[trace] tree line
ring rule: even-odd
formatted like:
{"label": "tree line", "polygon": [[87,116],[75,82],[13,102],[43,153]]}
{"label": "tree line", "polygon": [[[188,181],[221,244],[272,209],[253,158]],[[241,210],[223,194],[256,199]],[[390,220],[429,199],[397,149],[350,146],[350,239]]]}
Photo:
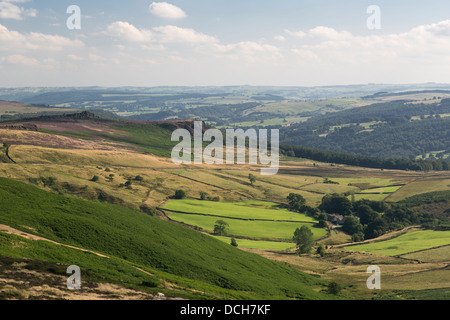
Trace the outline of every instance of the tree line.
{"label": "tree line", "polygon": [[416,159],[394,158],[386,159],[356,154],[344,153],[301,146],[287,145],[280,145],[280,152],[284,155],[300,158],[304,158],[320,162],[342,164],[369,168],[382,169],[407,170],[418,171],[445,171],[450,170],[450,162],[446,160],[428,160]]}
{"label": "tree line", "polygon": [[[299,194],[291,193],[287,198],[288,203],[287,208],[291,211],[308,215],[319,221],[318,227],[326,227],[329,215],[340,215],[344,217],[344,221],[340,229],[352,237],[352,241],[356,242],[376,238],[390,231],[400,230],[405,227],[415,225],[421,225],[428,228],[437,228],[443,223],[428,213],[418,213],[403,205],[389,204],[381,201],[363,200],[353,201],[347,198],[347,196],[335,193],[326,195],[322,198],[321,204],[317,208],[306,205],[306,201],[303,196]],[[312,232],[306,228],[297,228],[292,239],[296,242],[298,254],[309,253],[315,243],[312,236]]]}
{"label": "tree line", "polygon": [[295,124],[280,130],[280,141],[285,144],[297,145],[345,153],[351,153],[388,159],[393,158],[404,158],[413,159],[434,152],[433,157],[443,159],[450,154],[450,118],[441,115],[450,114],[450,99],[444,99],[441,103],[421,104],[413,104],[402,101],[396,101],[332,113],[314,117],[303,123]]}

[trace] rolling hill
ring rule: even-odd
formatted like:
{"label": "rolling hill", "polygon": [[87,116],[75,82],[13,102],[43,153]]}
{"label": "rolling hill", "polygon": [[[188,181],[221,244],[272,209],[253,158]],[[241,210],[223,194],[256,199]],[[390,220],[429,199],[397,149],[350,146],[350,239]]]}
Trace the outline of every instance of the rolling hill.
{"label": "rolling hill", "polygon": [[439,99],[438,92],[430,101],[419,101],[397,100],[375,104],[314,117],[301,124],[294,124],[287,128],[281,130],[281,141],[284,143],[333,151],[382,158],[433,159],[445,160],[450,156],[450,117],[450,99]]}
{"label": "rolling hill", "polygon": [[[313,299],[326,298],[324,294],[316,292],[313,288],[325,287],[326,283],[316,278],[297,271],[289,267],[234,248],[219,241],[194,231],[154,217],[116,205],[79,200],[44,191],[32,186],[2,178],[0,182],[0,201],[2,205],[0,216],[0,223],[63,244],[81,248],[111,257],[122,266],[137,266],[158,275],[149,277],[155,284],[164,279],[176,276],[177,281],[196,289],[207,287],[232,297],[249,297]],[[19,251],[13,250],[14,239],[7,239],[3,236],[0,254],[13,252],[15,257],[37,259],[49,262],[60,262],[59,256],[45,256],[41,248],[35,252],[28,250],[32,245],[26,242]],[[94,273],[97,279],[105,279],[120,283],[113,275],[107,275],[97,256],[80,260],[73,255],[71,263],[79,265],[81,269]],[[129,285],[130,269],[122,277],[125,285]],[[69,256],[68,252],[64,257],[67,264]]]}
{"label": "rolling hill", "polygon": [[[395,281],[401,288],[434,290],[420,295],[434,296],[446,284],[445,271],[446,255],[433,258],[433,264],[418,266],[416,260],[393,256],[378,256],[345,250],[341,245],[351,244],[351,237],[339,230],[318,225],[318,217],[285,210],[287,194],[294,193],[302,195],[307,205],[317,209],[326,195],[336,193],[354,200],[383,200],[388,209],[406,200],[407,206],[422,216],[425,204],[446,204],[450,181],[449,173],[444,171],[384,170],[331,163],[283,155],[278,176],[257,176],[253,185],[248,178],[249,174],[259,171],[259,167],[248,165],[218,166],[177,166],[168,158],[171,149],[170,134],[176,128],[191,129],[192,121],[173,120],[156,122],[104,119],[88,112],[5,121],[0,124],[0,142],[4,144],[0,166],[0,201],[2,205],[0,216],[0,271],[24,277],[22,265],[45,274],[47,281],[67,294],[65,289],[49,280],[53,274],[63,278],[64,267],[75,264],[85,270],[92,296],[107,285],[125,288],[138,296],[155,297],[159,291],[172,298],[217,299],[331,299],[373,298],[372,294],[364,291],[364,266],[368,263],[378,263],[393,271],[387,275],[393,281],[398,270],[413,279],[419,269],[423,277],[442,272],[443,282],[428,286],[423,283]],[[291,239],[293,228],[300,224],[309,226],[314,232],[316,243],[328,246],[323,258],[314,252],[304,256],[297,256]],[[446,205],[436,205],[429,224],[440,225],[448,217]],[[223,218],[230,223],[230,235],[218,236],[213,234],[214,222]],[[329,282],[339,282],[344,292],[337,296],[327,294]],[[430,241],[419,256],[427,257],[437,250],[447,252]],[[24,297],[23,287],[16,283],[15,287],[0,292],[9,297],[12,291]],[[180,189],[186,191],[187,200],[178,202],[172,196]],[[392,286],[386,297],[396,298],[402,295]],[[238,248],[229,245],[232,236],[237,238]],[[417,242],[407,254],[416,257]],[[206,193],[209,202],[201,200],[200,195]],[[389,241],[391,231],[387,230],[384,240]],[[26,276],[31,286],[36,281],[30,276]],[[432,232],[432,239],[445,239]],[[422,195],[428,191],[436,191],[436,195]]]}

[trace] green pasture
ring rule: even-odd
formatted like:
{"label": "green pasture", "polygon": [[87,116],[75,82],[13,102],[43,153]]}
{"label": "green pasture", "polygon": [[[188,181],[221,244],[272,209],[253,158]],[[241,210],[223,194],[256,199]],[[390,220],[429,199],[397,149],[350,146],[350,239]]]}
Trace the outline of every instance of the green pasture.
{"label": "green pasture", "polygon": [[371,193],[376,194],[374,193],[384,194],[388,194],[393,193],[400,189],[403,186],[390,186],[388,187],[384,187],[368,189],[362,191],[361,193]]}
{"label": "green pasture", "polygon": [[169,210],[190,213],[205,214],[209,215],[233,218],[246,219],[273,220],[279,220],[303,222],[314,222],[314,219],[303,214],[292,212],[286,209],[278,207],[278,204],[270,202],[256,201],[251,200],[231,203],[185,199],[183,200],[173,200],[166,203],[164,208]]}
{"label": "green pasture", "polygon": [[366,253],[392,256],[396,256],[433,248],[448,245],[450,244],[450,231],[443,231],[423,230],[410,232],[389,240],[369,243],[345,247],[347,251],[356,252],[366,252]]}
{"label": "green pasture", "polygon": [[191,214],[172,213],[169,216],[172,220],[184,223],[188,225],[199,227],[208,232],[212,233],[217,220],[224,220],[229,226],[228,235],[246,237],[257,240],[291,240],[295,230],[303,225],[307,225],[313,233],[315,240],[324,237],[327,233],[325,229],[315,228],[312,223],[289,222],[267,221],[249,221],[237,219],[221,218],[216,217]]}
{"label": "green pasture", "polygon": [[[289,249],[295,247],[295,244],[293,243],[274,241],[267,241],[243,239],[235,239],[238,245],[238,247],[252,249],[275,250],[281,251]],[[213,236],[213,237],[226,243],[230,244],[232,238],[221,236]]]}
{"label": "green pasture", "polygon": [[[361,193],[357,194],[354,194],[353,197],[355,201],[362,200],[379,201],[383,201],[390,195],[388,194],[366,194]],[[347,198],[352,199],[352,195]]]}

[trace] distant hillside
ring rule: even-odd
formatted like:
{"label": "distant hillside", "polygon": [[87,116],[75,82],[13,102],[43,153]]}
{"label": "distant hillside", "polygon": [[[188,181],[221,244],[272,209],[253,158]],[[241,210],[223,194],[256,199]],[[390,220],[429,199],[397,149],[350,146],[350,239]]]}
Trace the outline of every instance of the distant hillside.
{"label": "distant hillside", "polygon": [[445,160],[450,158],[450,99],[429,103],[411,103],[404,101],[395,101],[370,105],[363,107],[328,114],[311,118],[305,123],[295,124],[281,130],[281,139],[283,143],[327,150],[382,158],[433,159]]}
{"label": "distant hillside", "polygon": [[[178,128],[183,128],[192,129],[193,125],[192,121],[167,121],[157,122],[131,121],[103,118],[99,115],[90,111],[85,111],[77,113],[50,115],[45,115],[17,120],[12,120],[0,122],[0,128],[8,129],[30,130],[31,127],[36,132],[96,142],[100,144],[135,150],[160,156],[170,157],[172,148],[177,143],[171,142],[171,135],[173,131]],[[55,147],[53,139],[39,139],[37,144],[26,135],[22,141],[17,135],[12,132],[4,132],[0,137],[0,142],[12,144],[26,144]]]}
{"label": "distant hillside", "polygon": [[15,119],[20,119],[28,117],[35,117],[43,115],[55,115],[65,113],[72,113],[77,111],[77,109],[61,108],[57,108],[46,105],[31,104],[23,103],[12,101],[8,101],[0,100],[0,121],[10,120]]}

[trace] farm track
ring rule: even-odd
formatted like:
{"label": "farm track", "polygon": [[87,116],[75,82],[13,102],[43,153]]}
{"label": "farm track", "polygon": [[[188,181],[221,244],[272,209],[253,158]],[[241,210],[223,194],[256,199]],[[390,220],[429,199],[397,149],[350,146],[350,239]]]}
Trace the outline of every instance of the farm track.
{"label": "farm track", "polygon": [[44,241],[52,243],[57,245],[62,246],[73,249],[94,254],[100,257],[106,258],[110,258],[109,256],[93,251],[74,246],[61,243],[39,236],[26,232],[19,230],[16,229],[6,225],[0,224],[0,232],[4,232],[10,234],[16,235],[30,240],[39,241]]}

